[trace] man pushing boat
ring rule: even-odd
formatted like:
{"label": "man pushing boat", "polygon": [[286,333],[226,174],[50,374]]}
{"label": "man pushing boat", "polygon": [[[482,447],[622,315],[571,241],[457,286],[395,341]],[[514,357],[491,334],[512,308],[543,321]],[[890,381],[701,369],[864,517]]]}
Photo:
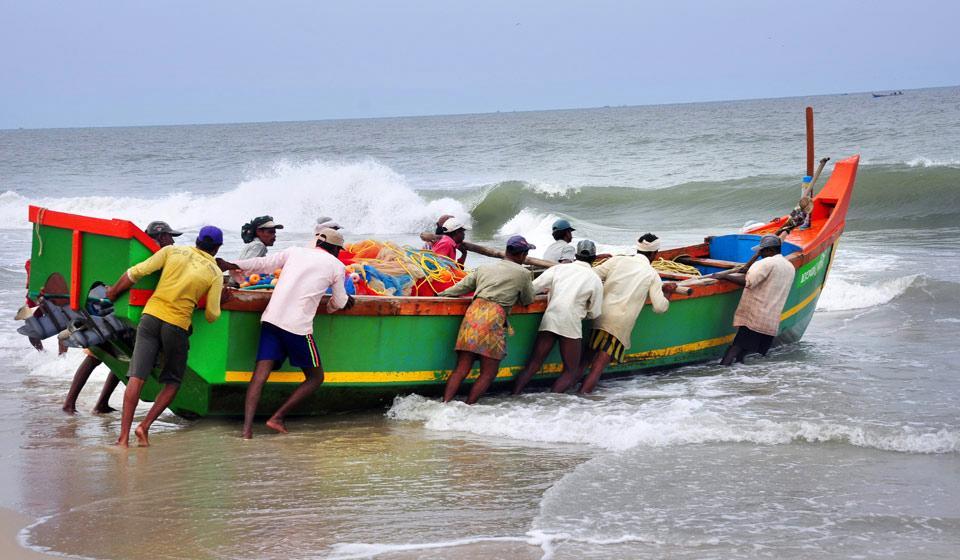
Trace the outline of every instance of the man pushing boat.
{"label": "man pushing boat", "polygon": [[129,380],[124,393],[121,430],[117,445],[127,447],[134,414],[144,384],[162,350],[163,364],[159,379],[163,386],[146,416],[137,427],[135,433],[140,446],[149,446],[148,431],[153,422],[172,402],[178,391],[186,369],[192,315],[201,297],[206,297],[205,317],[211,324],[219,318],[223,278],[214,257],[223,243],[223,231],[213,226],[205,226],[200,230],[195,247],[180,247],[171,245],[163,248],[146,260],[130,268],[107,290],[106,299],[114,301],[143,277],[160,270],[161,276],[156,288],[144,308],[138,327],[134,349],[128,371]]}
{"label": "man pushing boat", "polygon": [[[665,296],[676,291],[676,284],[662,282],[658,273],[651,265],[659,253],[660,241],[656,235],[647,232],[637,240],[636,255],[616,255],[593,269],[603,281],[603,301],[601,314],[594,325],[590,347],[593,354],[588,371],[579,391],[582,395],[592,392],[598,382],[603,371],[612,361],[621,362],[625,351],[630,348],[632,333],[638,317],[649,297],[655,313],[665,313],[669,307],[669,302]],[[573,376],[558,378],[553,387],[553,392],[565,392],[576,380]]]}
{"label": "man pushing boat", "polygon": [[222,263],[223,268],[243,270],[249,272],[272,272],[277,269],[283,269],[269,302],[261,317],[261,329],[255,368],[246,393],[242,437],[249,440],[253,434],[252,425],[263,387],[270,373],[289,358],[291,364],[304,372],[305,380],[267,421],[266,425],[277,432],[286,433],[285,420],[286,414],[309,396],[323,383],[324,375],[319,353],[313,334],[313,323],[321,299],[330,288],[332,295],[327,305],[327,313],[352,307],[354,299],[347,295],[344,284],[345,267],[337,258],[344,244],[343,236],[335,229],[326,228],[318,230],[310,247],[292,247],[268,256]]}
{"label": "man pushing boat", "polygon": [[462,320],[455,346],[457,354],[457,363],[446,384],[443,401],[447,402],[453,399],[476,360],[480,360],[480,373],[465,403],[473,405],[490,386],[497,374],[500,362],[506,355],[506,338],[509,327],[507,316],[514,304],[519,301],[524,306],[533,302],[535,295],[530,272],[521,266],[526,259],[529,250],[537,248],[518,235],[508,240],[504,259],[480,266],[457,284],[438,294],[444,297],[458,297],[474,292],[474,298]]}

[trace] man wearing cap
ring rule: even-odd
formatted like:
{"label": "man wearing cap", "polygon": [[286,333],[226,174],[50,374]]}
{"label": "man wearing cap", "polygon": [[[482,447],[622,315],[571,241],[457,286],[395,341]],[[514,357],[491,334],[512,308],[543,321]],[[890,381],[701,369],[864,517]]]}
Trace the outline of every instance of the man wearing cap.
{"label": "man wearing cap", "polygon": [[[466,255],[466,249],[461,246],[465,239],[466,231],[470,229],[464,222],[455,217],[449,217],[440,227],[443,231],[443,235],[433,244],[432,251],[440,255],[446,256],[462,265],[465,263]],[[459,248],[461,256],[457,258],[456,253]]]}
{"label": "man wearing cap", "polygon": [[462,321],[455,346],[458,356],[456,365],[447,382],[443,399],[444,403],[452,400],[477,359],[480,361],[480,373],[473,385],[465,403],[472,404],[488,389],[497,374],[500,362],[506,355],[506,337],[510,328],[506,318],[515,303],[527,305],[533,302],[535,295],[530,271],[522,267],[529,251],[536,247],[517,234],[508,240],[504,259],[480,266],[455,285],[438,294],[445,297],[459,297],[472,292],[475,296]]}
{"label": "man wearing cap", "polygon": [[322,216],[317,218],[315,231],[327,228],[331,229],[338,230],[342,229],[341,225],[337,222],[331,217],[326,216]]}
{"label": "man wearing cap", "polygon": [[[102,362],[88,350],[84,349],[87,355],[76,371],[64,403],[62,407],[63,411],[72,414],[76,412],[76,402],[80,392],[92,373]],[[174,238],[183,234],[174,230],[165,221],[153,221],[148,224],[144,231],[149,236],[162,248],[174,244]],[[119,383],[119,378],[111,373],[105,380],[101,393],[93,409],[97,414],[109,413],[115,411],[109,405],[109,399]]]}
{"label": "man wearing cap", "polygon": [[595,319],[601,313],[603,296],[603,285],[598,275],[593,271],[592,264],[596,257],[596,247],[593,241],[583,240],[576,245],[575,263],[553,266],[540,275],[533,283],[536,293],[546,291],[549,295],[548,304],[543,316],[534,346],[525,368],[518,376],[512,394],[519,394],[542,365],[555,343],[558,342],[564,370],[555,385],[566,388],[579,377],[583,319]]}
{"label": "man wearing cap", "polygon": [[555,240],[545,251],[543,255],[543,259],[562,263],[569,263],[575,260],[576,249],[571,245],[573,228],[568,220],[564,219],[557,219],[552,226],[552,235]]}
{"label": "man wearing cap", "polygon": [[223,277],[214,257],[223,243],[223,232],[215,226],[204,226],[198,234],[195,247],[168,246],[161,249],[148,259],[132,267],[107,290],[107,299],[114,301],[143,277],[161,270],[157,286],[144,308],[138,327],[134,349],[128,370],[128,383],[124,393],[121,430],[117,445],[127,447],[134,414],[144,382],[151,373],[159,353],[163,353],[164,358],[159,380],[163,387],[147,414],[134,431],[140,446],[148,446],[148,432],[151,425],[175,397],[186,369],[192,315],[201,297],[206,297],[205,318],[210,324],[219,318]]}
{"label": "man wearing cap", "polygon": [[[648,297],[655,313],[665,313],[669,307],[669,302],[665,295],[675,292],[676,284],[670,283],[664,284],[656,270],[650,264],[656,259],[660,246],[660,238],[648,232],[637,240],[636,254],[631,256],[614,256],[593,269],[603,281],[604,286],[602,310],[599,319],[595,322],[590,347],[593,354],[587,375],[579,391],[582,395],[589,393],[595,388],[605,367],[613,361],[622,361],[624,352],[630,348],[633,329]],[[552,389],[557,392],[564,392],[575,380],[565,379],[569,384],[562,383],[560,378]]]}
{"label": "man wearing cap", "polygon": [[337,257],[344,244],[343,236],[336,230],[326,228],[315,232],[313,247],[291,247],[269,256],[224,263],[226,269],[241,269],[251,273],[273,271],[279,268],[283,269],[269,302],[261,317],[261,329],[255,368],[246,394],[244,423],[242,437],[249,440],[253,435],[253,422],[263,387],[270,373],[279,368],[286,359],[304,372],[305,380],[266,422],[267,427],[286,434],[285,419],[286,414],[309,396],[323,383],[324,373],[313,331],[314,320],[322,297],[331,289],[332,293],[326,307],[327,314],[352,307],[354,299],[346,294],[344,283],[345,267]]}
{"label": "man wearing cap", "polygon": [[[276,240],[276,231],[285,227],[276,223],[271,216],[261,216],[244,225],[244,235],[249,235],[248,231],[253,230],[253,238],[247,242],[242,251],[239,258],[242,259],[261,257],[267,254],[269,247],[273,246]],[[246,236],[245,240],[250,238]]]}
{"label": "man wearing cap", "polygon": [[720,272],[714,276],[745,286],[732,325],[738,328],[737,334],[721,361],[721,365],[730,366],[735,361],[742,363],[745,356],[750,353],[758,353],[765,356],[779,330],[781,313],[788,297],[795,275],[795,268],[782,254],[782,241],[777,235],[764,235],[759,244],[752,249],[757,252],[741,269]]}

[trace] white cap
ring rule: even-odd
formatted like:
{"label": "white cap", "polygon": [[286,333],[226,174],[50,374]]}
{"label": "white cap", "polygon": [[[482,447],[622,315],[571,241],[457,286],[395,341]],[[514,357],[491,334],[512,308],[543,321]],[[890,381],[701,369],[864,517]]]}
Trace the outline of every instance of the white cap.
{"label": "white cap", "polygon": [[452,217],[445,221],[443,225],[443,229],[445,233],[451,233],[459,229],[469,230],[472,229],[457,217]]}

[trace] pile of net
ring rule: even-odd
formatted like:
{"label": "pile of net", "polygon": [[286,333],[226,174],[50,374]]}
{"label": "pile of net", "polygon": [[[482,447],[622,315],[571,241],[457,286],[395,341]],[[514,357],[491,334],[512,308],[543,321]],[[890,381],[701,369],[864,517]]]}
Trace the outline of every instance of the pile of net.
{"label": "pile of net", "polygon": [[349,294],[389,296],[434,296],[461,280],[466,274],[461,265],[455,261],[427,250],[373,240],[365,240],[345,246],[341,258],[347,265],[346,289]]}

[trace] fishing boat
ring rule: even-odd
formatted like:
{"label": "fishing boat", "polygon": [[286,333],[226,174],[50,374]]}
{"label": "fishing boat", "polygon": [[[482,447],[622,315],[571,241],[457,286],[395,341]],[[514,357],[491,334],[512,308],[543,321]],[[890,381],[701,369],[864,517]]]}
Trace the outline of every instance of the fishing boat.
{"label": "fishing boat", "polygon": [[[313,327],[326,372],[324,385],[297,411],[305,415],[383,406],[399,395],[417,393],[429,396],[440,394],[455,363],[454,343],[462,317],[471,301],[466,298],[359,296],[353,309],[328,315],[322,302]],[[87,308],[90,290],[100,283],[112,283],[126,270],[160,248],[129,220],[93,218],[32,206],[28,209],[33,233],[28,298],[41,298],[77,315]],[[171,409],[180,416],[194,417],[241,415],[246,388],[255,362],[261,313],[270,299],[270,292],[230,289],[219,320],[209,325],[200,310],[194,314],[187,373]],[[735,336],[732,320],[743,289],[734,283],[663,272],[664,279],[677,281],[693,290],[688,294],[672,294],[669,311],[663,314],[642,313],[632,336],[632,346],[622,363],[610,366],[604,377],[624,376],[718,359]],[[826,184],[814,198],[809,229],[793,229],[783,243],[783,252],[798,271],[782,315],[778,344],[800,341],[813,315],[842,234],[859,164],[859,155],[837,162]],[[732,268],[748,260],[761,235],[778,231],[789,218],[784,216],[742,232],[709,237],[699,244],[663,250],[660,256],[694,266],[705,275]],[[492,390],[508,386],[525,364],[547,301],[541,295],[529,306],[515,306],[510,319],[516,333],[508,342],[508,355],[503,361]],[[114,305],[114,315],[124,326],[135,327],[159,277],[157,273],[141,280]],[[286,363],[269,377],[260,402],[260,412],[272,412],[304,378],[302,373]],[[125,382],[132,349],[130,336],[121,336],[88,348]],[[533,381],[547,384],[560,374],[561,362],[555,350]],[[160,388],[155,371],[144,387],[142,399],[153,400]]]}

